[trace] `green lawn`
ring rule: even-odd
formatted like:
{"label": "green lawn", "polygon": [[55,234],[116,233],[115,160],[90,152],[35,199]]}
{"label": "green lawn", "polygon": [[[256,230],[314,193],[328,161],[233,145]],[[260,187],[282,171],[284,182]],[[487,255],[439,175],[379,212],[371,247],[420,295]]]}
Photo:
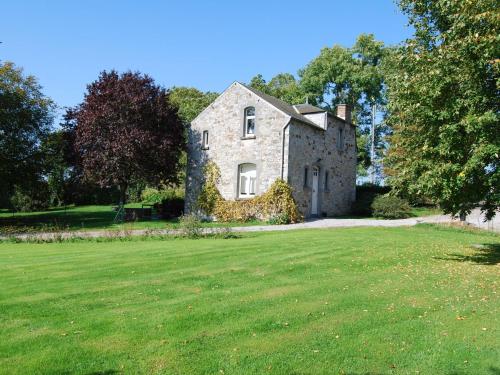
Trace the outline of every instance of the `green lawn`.
{"label": "green lawn", "polygon": [[101,242],[86,241],[46,244],[0,243],[0,374],[484,374],[497,375],[500,371],[500,327],[499,323],[500,237],[493,234],[420,225],[409,228],[354,228],[258,233],[248,233],[237,239],[183,239]]}
{"label": "green lawn", "polygon": [[[177,219],[167,220],[148,220],[124,223],[113,223],[116,213],[111,205],[92,205],[90,206],[70,206],[67,208],[58,208],[45,211],[21,213],[17,213],[13,214],[7,210],[0,208],[0,234],[3,227],[16,227],[20,229],[27,227],[34,228],[38,230],[42,230],[49,227],[61,229],[80,230],[93,230],[154,229],[173,229],[178,228],[179,224]],[[265,225],[265,223],[257,221],[252,221],[245,223],[229,223],[223,224],[229,226]],[[214,227],[222,224],[213,222],[208,222],[201,224],[206,227]],[[140,204],[131,204],[126,207],[140,207]]]}

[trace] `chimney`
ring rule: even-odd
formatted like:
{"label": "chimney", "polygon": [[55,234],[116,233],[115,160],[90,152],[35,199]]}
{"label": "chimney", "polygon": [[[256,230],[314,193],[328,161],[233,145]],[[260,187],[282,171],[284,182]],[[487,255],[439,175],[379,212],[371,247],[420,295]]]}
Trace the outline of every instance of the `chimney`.
{"label": "chimney", "polygon": [[345,104],[339,104],[337,107],[337,116],[345,120],[346,122],[351,123],[351,109],[349,105]]}

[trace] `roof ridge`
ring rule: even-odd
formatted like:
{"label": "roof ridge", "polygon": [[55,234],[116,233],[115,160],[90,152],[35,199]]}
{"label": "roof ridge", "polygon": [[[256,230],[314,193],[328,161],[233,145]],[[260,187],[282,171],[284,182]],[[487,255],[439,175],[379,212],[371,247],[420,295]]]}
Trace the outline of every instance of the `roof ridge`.
{"label": "roof ridge", "polygon": [[283,112],[294,119],[312,126],[318,129],[325,130],[298,112],[294,106],[289,104],[284,101],[280,99],[265,93],[259,90],[245,84],[238,82],[239,84],[263,99],[277,109]]}

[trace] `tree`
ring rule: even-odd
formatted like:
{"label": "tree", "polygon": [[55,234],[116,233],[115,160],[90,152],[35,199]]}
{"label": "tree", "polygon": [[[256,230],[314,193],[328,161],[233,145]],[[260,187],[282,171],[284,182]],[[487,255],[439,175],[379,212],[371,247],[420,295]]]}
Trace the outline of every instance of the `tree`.
{"label": "tree", "polygon": [[67,202],[67,185],[74,172],[74,160],[73,143],[74,135],[71,129],[64,128],[52,132],[45,137],[41,144],[41,151],[43,158],[43,173],[48,185],[50,205],[55,206],[59,206]]}
{"label": "tree", "polygon": [[[361,34],[352,48],[346,48],[338,45],[322,49],[319,55],[315,58],[303,69],[299,71],[300,80],[296,80],[292,74],[284,73],[278,74],[267,83],[261,74],[252,78],[249,85],[263,92],[276,97],[290,104],[299,104],[307,101],[313,104],[331,111],[335,110],[337,105],[342,103],[349,104],[353,110],[353,122],[357,124],[358,168],[358,173],[365,174],[371,162],[369,151],[370,141],[369,137],[372,120],[371,111],[373,105],[377,105],[379,114],[385,118],[385,108],[386,100],[385,93],[383,61],[389,50],[382,42],[376,41],[372,34]],[[391,131],[383,121],[377,126],[375,142],[378,158],[382,157],[386,147],[385,137]]]}
{"label": "tree", "polygon": [[[369,137],[372,120],[372,108],[375,104],[383,117],[386,103],[384,84],[384,77],[383,62],[388,50],[382,42],[376,41],[372,34],[361,34],[352,48],[347,48],[337,45],[330,48],[323,48],[319,56],[314,59],[300,72],[302,89],[314,103],[334,111],[336,106],[341,103],[349,104],[352,108],[353,122],[357,124],[358,166],[358,173],[366,175],[366,169],[375,162],[371,160],[368,150],[370,143]],[[378,157],[382,157],[386,144],[383,137],[390,131],[383,122],[377,127],[375,141]]]}
{"label": "tree", "polygon": [[75,132],[75,147],[85,177],[102,187],[115,186],[120,190],[120,203],[124,203],[127,189],[133,181],[143,181],[152,185],[177,182],[180,152],[184,149],[183,127],[175,106],[168,100],[169,94],[166,90],[156,85],[151,77],[135,72],[127,72],[120,75],[115,70],[101,73],[98,80],[88,85],[84,100],[74,111],[76,123]]}
{"label": "tree", "polygon": [[214,92],[202,92],[195,88],[189,87],[173,87],[170,91],[169,99],[172,104],[178,108],[178,115],[185,125],[189,124],[197,116],[217,98],[219,94]]}
{"label": "tree", "polygon": [[479,205],[491,218],[500,205],[500,174],[499,170],[500,138],[499,120],[500,48],[497,38],[500,34],[499,3],[494,0],[463,1],[459,0],[401,0],[400,7],[408,16],[415,33],[395,54],[391,60],[388,78],[390,122],[394,129],[389,156],[391,183],[399,193],[412,199],[429,198],[440,204],[446,213],[464,216],[474,207]]}
{"label": "tree", "polygon": [[11,62],[0,63],[0,182],[0,201],[5,202],[14,190],[14,186],[25,187],[33,182],[40,181],[42,157],[40,150],[40,145],[43,138],[47,136],[52,126],[55,104],[41,92],[41,87],[34,76],[24,74],[22,69],[17,67]]}
{"label": "tree", "polygon": [[[184,125],[184,136],[187,140],[187,130],[190,123],[196,117],[217,98],[219,94],[215,92],[203,92],[195,88],[189,87],[174,87],[170,90],[169,101],[178,108],[178,114]],[[181,185],[177,188],[182,188],[186,178],[187,158],[187,152],[182,152],[180,159],[180,169],[178,177]]]}
{"label": "tree", "polygon": [[288,73],[279,73],[268,82],[267,83],[261,74],[259,74],[253,77],[249,84],[252,87],[272,96],[280,99],[290,104],[298,104],[306,102],[306,97],[300,86],[300,81],[297,81],[293,75]]}

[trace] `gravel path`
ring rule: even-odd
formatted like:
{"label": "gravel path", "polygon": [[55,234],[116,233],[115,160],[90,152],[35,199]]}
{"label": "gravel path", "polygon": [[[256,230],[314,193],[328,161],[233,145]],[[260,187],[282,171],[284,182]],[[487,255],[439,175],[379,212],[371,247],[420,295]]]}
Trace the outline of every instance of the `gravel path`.
{"label": "gravel path", "polygon": [[[325,228],[356,227],[388,227],[411,226],[421,223],[449,223],[453,221],[449,216],[443,215],[431,216],[405,219],[393,220],[359,219],[325,218],[314,219],[301,223],[285,225],[275,225],[255,226],[233,227],[229,229],[234,232],[280,231],[302,229]],[[12,236],[21,239],[47,239],[64,238],[62,239],[77,238],[120,237],[134,235],[172,235],[179,234],[180,230],[170,229],[138,229],[134,230],[116,231],[117,230],[81,231],[45,232],[22,234]],[[220,228],[205,228],[203,233],[215,233],[221,230]],[[0,236],[0,240],[7,238]]]}

